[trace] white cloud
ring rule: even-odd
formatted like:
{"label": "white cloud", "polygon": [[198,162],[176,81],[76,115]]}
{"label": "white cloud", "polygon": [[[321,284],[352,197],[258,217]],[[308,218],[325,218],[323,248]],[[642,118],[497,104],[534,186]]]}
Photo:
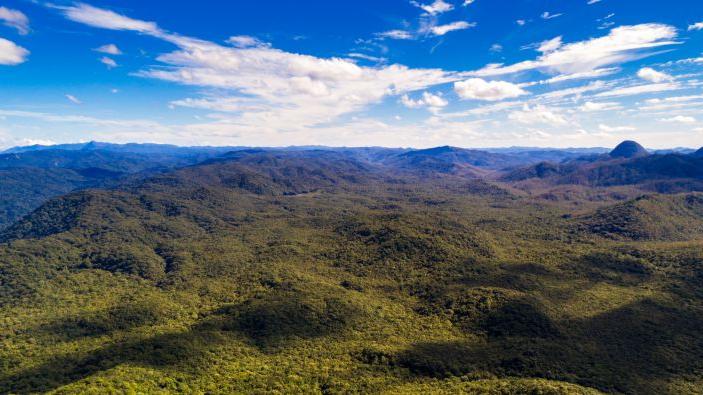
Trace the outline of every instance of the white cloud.
{"label": "white cloud", "polygon": [[637,130],[633,127],[629,126],[610,126],[603,124],[599,124],[599,128],[601,131],[610,133],[613,132],[624,132]]}
{"label": "white cloud", "polygon": [[629,96],[675,90],[683,88],[679,85],[674,83],[657,83],[653,84],[640,85],[618,88],[613,90],[600,93],[595,96],[599,97]]}
{"label": "white cloud", "polygon": [[17,45],[13,42],[2,38],[0,38],[0,65],[17,65],[25,62],[29,54],[29,51]]}
{"label": "white cloud", "polygon": [[603,0],[588,0],[587,5],[592,5],[600,2]]}
{"label": "white cloud", "polygon": [[463,81],[455,82],[454,89],[458,96],[463,99],[472,99],[490,101],[496,101],[529,94],[517,85],[503,81],[488,81],[478,78],[474,78]]}
{"label": "white cloud", "polygon": [[100,62],[107,66],[109,69],[114,68],[118,66],[116,62],[112,59],[108,57],[102,57],[100,60]]}
{"label": "white cloud", "polygon": [[679,44],[673,40],[677,35],[676,29],[671,26],[660,24],[642,24],[631,26],[622,26],[614,29],[606,36],[563,45],[551,52],[542,54],[535,60],[529,60],[507,66],[499,64],[492,64],[472,73],[477,76],[494,76],[521,72],[536,69],[545,71],[565,73],[577,73],[590,71],[607,66],[643,58],[652,54],[644,51],[645,50],[668,45]]}
{"label": "white cloud", "polygon": [[658,98],[650,99],[646,100],[646,103],[651,104],[656,104],[666,102],[674,102],[672,103],[685,102],[699,100],[703,100],[703,95],[690,95],[686,96],[678,96],[662,98]]}
{"label": "white cloud", "polygon": [[476,23],[468,23],[464,21],[458,21],[452,23],[436,26],[431,26],[430,30],[432,34],[437,36],[441,36],[453,31],[462,30],[477,26]]}
{"label": "white cloud", "polygon": [[474,0],[464,0],[463,6],[465,6],[465,7],[470,5],[474,3],[476,1]]}
{"label": "white cloud", "polygon": [[602,68],[580,73],[566,74],[559,75],[545,80],[530,82],[520,84],[521,87],[528,87],[537,85],[541,85],[558,83],[568,81],[583,79],[588,79],[601,77],[611,75],[621,70],[618,68]]}
{"label": "white cloud", "polygon": [[128,30],[137,32],[154,34],[160,31],[155,23],[137,20],[116,13],[112,11],[98,8],[82,3],[78,3],[73,6],[51,6],[61,10],[68,19],[91,26],[101,28],[113,30]]}
{"label": "white cloud", "polygon": [[503,46],[499,44],[495,43],[497,44],[493,44],[489,49],[491,52],[502,52],[503,50]]}
{"label": "white cloud", "polygon": [[78,6],[62,8],[69,18],[94,26],[101,26],[111,29],[129,29],[161,39],[175,45],[177,50],[156,57],[163,64],[142,70],[137,75],[221,92],[217,98],[193,98],[188,102],[181,101],[176,104],[224,109],[223,104],[236,100],[238,108],[230,106],[225,109],[247,108],[247,111],[220,114],[211,122],[189,126],[188,132],[225,136],[258,133],[270,137],[287,131],[292,135],[309,135],[313,129],[339,121],[340,116],[362,110],[389,97],[402,95],[459,80],[462,74],[436,69],[413,69],[400,65],[365,67],[347,59],[318,57],[288,52],[266,46],[238,48],[166,32],[154,24],[133,19],[93,7]]}
{"label": "white cloud", "polygon": [[454,6],[442,0],[436,0],[431,4],[423,4],[415,1],[411,1],[411,4],[415,5],[416,7],[420,8],[427,13],[431,15],[435,15],[450,11],[454,9]]}
{"label": "white cloud", "polygon": [[522,19],[518,19],[517,21],[516,19],[516,24],[518,24],[520,26],[524,26],[526,23],[526,21]]}
{"label": "white cloud", "polygon": [[386,62],[387,60],[386,58],[382,57],[373,56],[361,53],[354,53],[356,52],[347,54],[348,57],[358,59],[366,60],[371,62],[382,63]]}
{"label": "white cloud", "polygon": [[0,116],[16,118],[26,118],[35,119],[51,123],[61,122],[62,123],[88,124],[96,126],[125,127],[139,129],[143,132],[150,129],[164,130],[163,126],[155,122],[144,120],[126,120],[104,119],[97,118],[79,115],[62,115],[28,111],[6,110],[0,109]]}
{"label": "white cloud", "polygon": [[578,111],[579,110],[583,112],[593,112],[604,111],[617,110],[622,109],[619,103],[615,102],[596,102],[586,101],[582,106],[578,107]]}
{"label": "white cloud", "polygon": [[69,100],[71,102],[75,104],[82,104],[82,101],[78,99],[78,98],[73,95],[69,94],[65,94],[65,98]]}
{"label": "white cloud", "polygon": [[107,44],[95,49],[96,53],[97,52],[118,56],[116,55],[122,55],[122,51],[114,44]]}
{"label": "white cloud", "polygon": [[20,11],[11,9],[4,7],[0,7],[0,21],[2,21],[4,25],[13,28],[17,30],[19,34],[24,35],[29,34],[29,20],[25,14]]}
{"label": "white cloud", "polygon": [[696,119],[692,117],[688,116],[682,116],[678,115],[680,116],[669,117],[671,118],[666,118],[658,119],[663,122],[678,123],[682,123],[686,124],[695,123]]}
{"label": "white cloud", "polygon": [[549,53],[554,51],[560,48],[563,44],[562,40],[562,36],[559,36],[555,38],[550,40],[547,40],[539,44],[538,51],[544,53]]}
{"label": "white cloud", "polygon": [[542,105],[529,106],[527,104],[523,106],[522,111],[514,111],[509,114],[508,118],[517,122],[527,124],[546,124],[556,126],[564,125],[568,123],[564,117],[555,110]]}
{"label": "white cloud", "polygon": [[613,84],[598,80],[583,86],[581,86],[553,91],[542,94],[538,97],[550,99],[561,98],[571,96],[576,96],[580,97],[584,93],[603,90],[608,88],[608,87]]}
{"label": "white cloud", "polygon": [[435,110],[448,105],[448,101],[438,95],[427,92],[423,92],[422,97],[416,100],[411,99],[408,95],[403,95],[400,100],[403,105],[408,108],[421,108],[426,107]]}
{"label": "white cloud", "polygon": [[661,82],[673,80],[672,76],[662,72],[660,72],[648,67],[644,67],[639,70],[637,74],[638,77],[647,81],[655,83],[659,83]]}
{"label": "white cloud", "polygon": [[541,14],[541,18],[546,20],[555,18],[559,17],[563,15],[562,13],[552,14],[549,12],[545,12]]}
{"label": "white cloud", "polygon": [[701,30],[703,30],[703,22],[699,22],[688,26],[688,31]]}
{"label": "white cloud", "polygon": [[264,47],[270,46],[270,44],[264,42],[255,37],[244,35],[240,35],[238,36],[233,36],[228,39],[227,42],[238,48]]}
{"label": "white cloud", "polygon": [[401,40],[408,40],[413,38],[413,34],[409,32],[404,30],[391,30],[389,31],[384,32],[380,33],[377,33],[377,36],[383,38],[387,38]]}

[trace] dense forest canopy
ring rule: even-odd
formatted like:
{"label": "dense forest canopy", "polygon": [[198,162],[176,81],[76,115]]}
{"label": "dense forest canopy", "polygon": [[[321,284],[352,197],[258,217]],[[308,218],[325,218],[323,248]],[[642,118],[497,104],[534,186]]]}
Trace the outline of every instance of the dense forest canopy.
{"label": "dense forest canopy", "polygon": [[[354,149],[234,149],[222,152],[170,148],[148,154],[97,147],[93,149],[37,149],[0,155],[3,175],[4,207],[13,207],[0,238],[0,393],[81,392],[204,393],[404,393],[570,394],[574,393],[695,394],[703,387],[703,204],[703,166],[695,153],[641,153],[624,155],[603,153],[489,152],[446,147],[429,150]],[[32,174],[56,186],[30,201],[25,174]]]}

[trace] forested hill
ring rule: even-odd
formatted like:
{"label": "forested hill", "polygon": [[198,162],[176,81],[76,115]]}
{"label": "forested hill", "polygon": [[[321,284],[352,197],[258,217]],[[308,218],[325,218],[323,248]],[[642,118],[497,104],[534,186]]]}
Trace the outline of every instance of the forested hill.
{"label": "forested hill", "polygon": [[699,193],[657,194],[630,187],[591,187],[588,199],[572,195],[569,201],[542,199],[521,185],[492,178],[498,170],[484,167],[487,178],[425,166],[416,172],[394,164],[401,152],[364,151],[363,157],[347,152],[314,149],[290,151],[248,150],[226,153],[194,165],[125,180],[109,189],[87,189],[52,198],[0,234],[0,393],[89,393],[133,392],[156,393],[391,393],[696,394],[703,384],[703,268],[703,217]]}

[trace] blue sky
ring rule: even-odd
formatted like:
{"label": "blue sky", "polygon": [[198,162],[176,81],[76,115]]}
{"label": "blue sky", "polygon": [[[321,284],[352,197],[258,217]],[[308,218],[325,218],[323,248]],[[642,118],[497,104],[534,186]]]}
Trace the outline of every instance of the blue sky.
{"label": "blue sky", "polygon": [[652,148],[703,145],[703,2],[696,0],[649,1],[601,0],[555,0],[295,1],[100,1],[82,2],[16,0],[0,2],[0,147],[37,143],[60,143],[95,140],[118,142],[155,142],[185,145],[239,145],[272,146],[300,145],[425,147],[443,145],[467,147],[534,146],[611,146],[624,139],[635,139]]}

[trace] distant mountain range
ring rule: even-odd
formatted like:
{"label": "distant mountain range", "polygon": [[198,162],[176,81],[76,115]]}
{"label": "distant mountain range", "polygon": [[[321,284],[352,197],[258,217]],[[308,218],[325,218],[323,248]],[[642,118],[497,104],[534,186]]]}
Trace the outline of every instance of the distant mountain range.
{"label": "distant mountain range", "polygon": [[[646,189],[666,192],[703,190],[703,149],[652,154],[636,142],[626,141],[610,152],[603,148],[545,149],[519,147],[479,150],[445,146],[427,149],[411,149],[372,147],[350,148],[315,147],[263,148],[229,147],[185,147],[157,144],[117,144],[94,142],[48,146],[37,145],[11,148],[0,154],[0,184],[3,194],[0,198],[0,230],[37,207],[49,198],[75,190],[98,187],[108,187],[186,166],[213,161],[240,159],[255,153],[270,153],[267,160],[286,160],[297,155],[311,161],[317,158],[324,158],[336,163],[351,163],[371,169],[380,175],[431,176],[451,176],[472,179],[497,180],[509,183],[520,183],[524,187],[529,180],[540,180],[541,184],[554,185],[569,184],[599,186],[624,185],[640,185]],[[281,174],[281,178],[293,176]]]}

